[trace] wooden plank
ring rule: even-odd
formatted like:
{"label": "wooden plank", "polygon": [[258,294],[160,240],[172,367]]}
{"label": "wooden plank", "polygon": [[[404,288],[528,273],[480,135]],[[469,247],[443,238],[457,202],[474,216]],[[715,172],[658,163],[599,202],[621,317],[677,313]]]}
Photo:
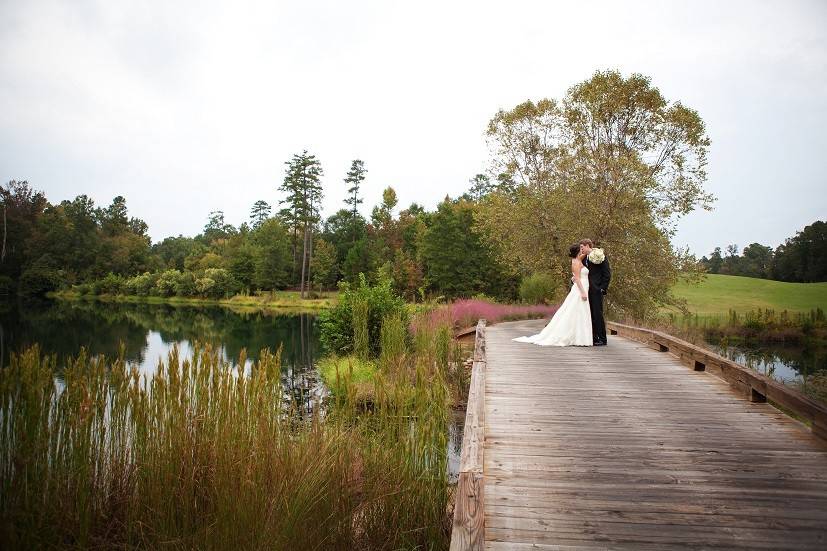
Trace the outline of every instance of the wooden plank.
{"label": "wooden plank", "polygon": [[[690,345],[638,329],[631,331],[641,342],[610,337],[609,346],[600,349],[540,347],[510,341],[514,336],[536,333],[544,321],[502,323],[486,329],[485,427],[483,460],[485,549],[669,549],[707,547],[741,549],[821,549],[827,546],[827,443],[814,433],[827,427],[827,419],[816,410],[812,430],[766,403],[752,402],[780,390],[759,375],[703,355]],[[783,398],[797,407],[809,408],[808,403],[798,403],[786,393]]]}
{"label": "wooden plank", "polygon": [[656,342],[661,349],[673,350],[679,356],[683,353],[690,354],[694,362],[714,366],[710,372],[730,382],[736,394],[758,401],[772,400],[812,423],[812,432],[818,437],[827,439],[827,406],[809,398],[796,390],[712,352],[672,336],[659,332],[625,325],[608,321],[607,326],[617,334],[645,342]]}
{"label": "wooden plank", "polygon": [[455,495],[454,512],[450,547],[451,551],[482,551],[484,544],[484,480],[483,476],[485,427],[485,376],[486,368],[485,345],[485,320],[480,320],[476,328],[475,347],[461,454],[457,489]]}

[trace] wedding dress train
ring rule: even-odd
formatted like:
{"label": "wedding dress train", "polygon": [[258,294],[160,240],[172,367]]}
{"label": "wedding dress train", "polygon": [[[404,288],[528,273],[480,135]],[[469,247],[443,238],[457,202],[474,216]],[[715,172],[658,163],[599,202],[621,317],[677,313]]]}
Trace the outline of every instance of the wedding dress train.
{"label": "wedding dress train", "polygon": [[[591,319],[591,315],[588,301],[582,300],[578,286],[574,284],[563,302],[550,321],[541,332],[535,335],[516,338],[512,340],[519,342],[533,343],[542,346],[593,346],[593,341]],[[588,268],[582,267],[580,279],[584,290],[587,294],[589,289]]]}

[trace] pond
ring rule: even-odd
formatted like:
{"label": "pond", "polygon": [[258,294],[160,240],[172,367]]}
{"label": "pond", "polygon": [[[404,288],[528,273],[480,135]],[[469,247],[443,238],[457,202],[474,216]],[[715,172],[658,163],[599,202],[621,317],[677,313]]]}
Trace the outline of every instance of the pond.
{"label": "pond", "polygon": [[[18,303],[0,303],[0,365],[7,366],[11,352],[18,352],[36,343],[44,353],[57,355],[59,364],[68,357],[74,357],[83,346],[93,355],[117,356],[122,342],[126,361],[147,374],[152,374],[159,360],[165,358],[173,346],[178,346],[183,358],[188,356],[195,342],[208,343],[218,350],[226,361],[236,366],[242,348],[247,348],[247,367],[258,358],[260,350],[282,348],[282,378],[286,399],[302,405],[305,412],[311,414],[315,404],[327,394],[315,368],[316,362],[324,353],[319,337],[319,329],[316,316],[312,314],[253,312],[240,312],[217,306],[176,306],[160,304],[108,303],[89,301],[30,301]],[[455,413],[450,422],[448,444],[448,462],[449,480],[455,483],[459,466],[464,413]]]}
{"label": "pond", "polygon": [[90,354],[116,357],[122,345],[126,361],[146,374],[153,374],[160,359],[165,359],[169,351],[177,345],[183,357],[189,356],[194,342],[209,343],[230,363],[235,366],[242,348],[247,348],[247,368],[255,361],[264,347],[275,351],[282,346],[282,379],[287,398],[296,400],[309,413],[317,399],[325,394],[314,367],[317,358],[322,354],[317,321],[313,314],[278,315],[259,312],[236,312],[222,307],[178,306],[159,304],[107,303],[89,301],[67,302],[61,301],[28,301],[0,304],[0,365],[8,365],[10,353],[19,351],[38,343],[43,353],[58,355],[58,366],[68,357],[76,356],[83,346]]}
{"label": "pond", "polygon": [[797,384],[803,382],[810,376],[818,372],[827,372],[827,348],[823,345],[812,345],[796,346],[767,343],[744,343],[730,344],[718,342],[710,342],[709,347],[719,354],[727,358],[786,384]]}

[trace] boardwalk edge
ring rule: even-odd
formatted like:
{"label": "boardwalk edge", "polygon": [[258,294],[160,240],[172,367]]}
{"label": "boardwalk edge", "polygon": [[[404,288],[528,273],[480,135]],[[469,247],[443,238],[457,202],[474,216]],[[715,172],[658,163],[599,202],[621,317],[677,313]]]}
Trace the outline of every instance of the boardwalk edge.
{"label": "boardwalk edge", "polygon": [[484,417],[485,407],[485,380],[486,368],[485,335],[486,320],[482,319],[478,323],[475,330],[475,343],[471,378],[470,382],[458,480],[455,496],[454,513],[450,547],[450,551],[484,550],[484,499],[483,456],[485,433]]}
{"label": "boardwalk edge", "polygon": [[812,433],[822,439],[827,440],[827,407],[815,401],[798,391],[717,354],[662,332],[613,322],[607,322],[607,327],[612,335],[619,335],[643,343],[652,348],[661,352],[668,352],[678,357],[681,362],[696,371],[708,372],[728,382],[735,393],[743,398],[755,402],[765,402],[769,400],[782,406],[809,423]]}

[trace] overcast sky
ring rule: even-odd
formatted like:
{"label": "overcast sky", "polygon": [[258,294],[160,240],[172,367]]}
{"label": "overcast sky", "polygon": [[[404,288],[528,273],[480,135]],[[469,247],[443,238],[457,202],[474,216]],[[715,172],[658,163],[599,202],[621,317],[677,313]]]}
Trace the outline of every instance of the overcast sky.
{"label": "overcast sky", "polygon": [[124,194],[131,214],[148,222],[152,239],[199,233],[211,210],[223,209],[228,223],[241,224],[258,198],[276,204],[285,161],[305,148],[321,159],[325,173],[325,216],[341,207],[345,186],[342,181],[351,159],[362,158],[368,170],[363,211],[367,215],[387,185],[395,187],[402,207],[416,201],[431,209],[447,194],[458,196],[468,187],[468,179],[488,166],[484,127],[496,111],[529,99],[563,96],[567,88],[602,68],[646,74],[665,96],[699,110],[711,139],[707,189],[718,197],[714,213],[693,213],[682,222],[675,242],[703,255],[719,244],[759,242],[773,246],[815,220],[827,217],[827,1],[539,2],[355,2],[157,2],[0,0],[0,179],[26,179],[53,202],[87,193],[101,206]]}

